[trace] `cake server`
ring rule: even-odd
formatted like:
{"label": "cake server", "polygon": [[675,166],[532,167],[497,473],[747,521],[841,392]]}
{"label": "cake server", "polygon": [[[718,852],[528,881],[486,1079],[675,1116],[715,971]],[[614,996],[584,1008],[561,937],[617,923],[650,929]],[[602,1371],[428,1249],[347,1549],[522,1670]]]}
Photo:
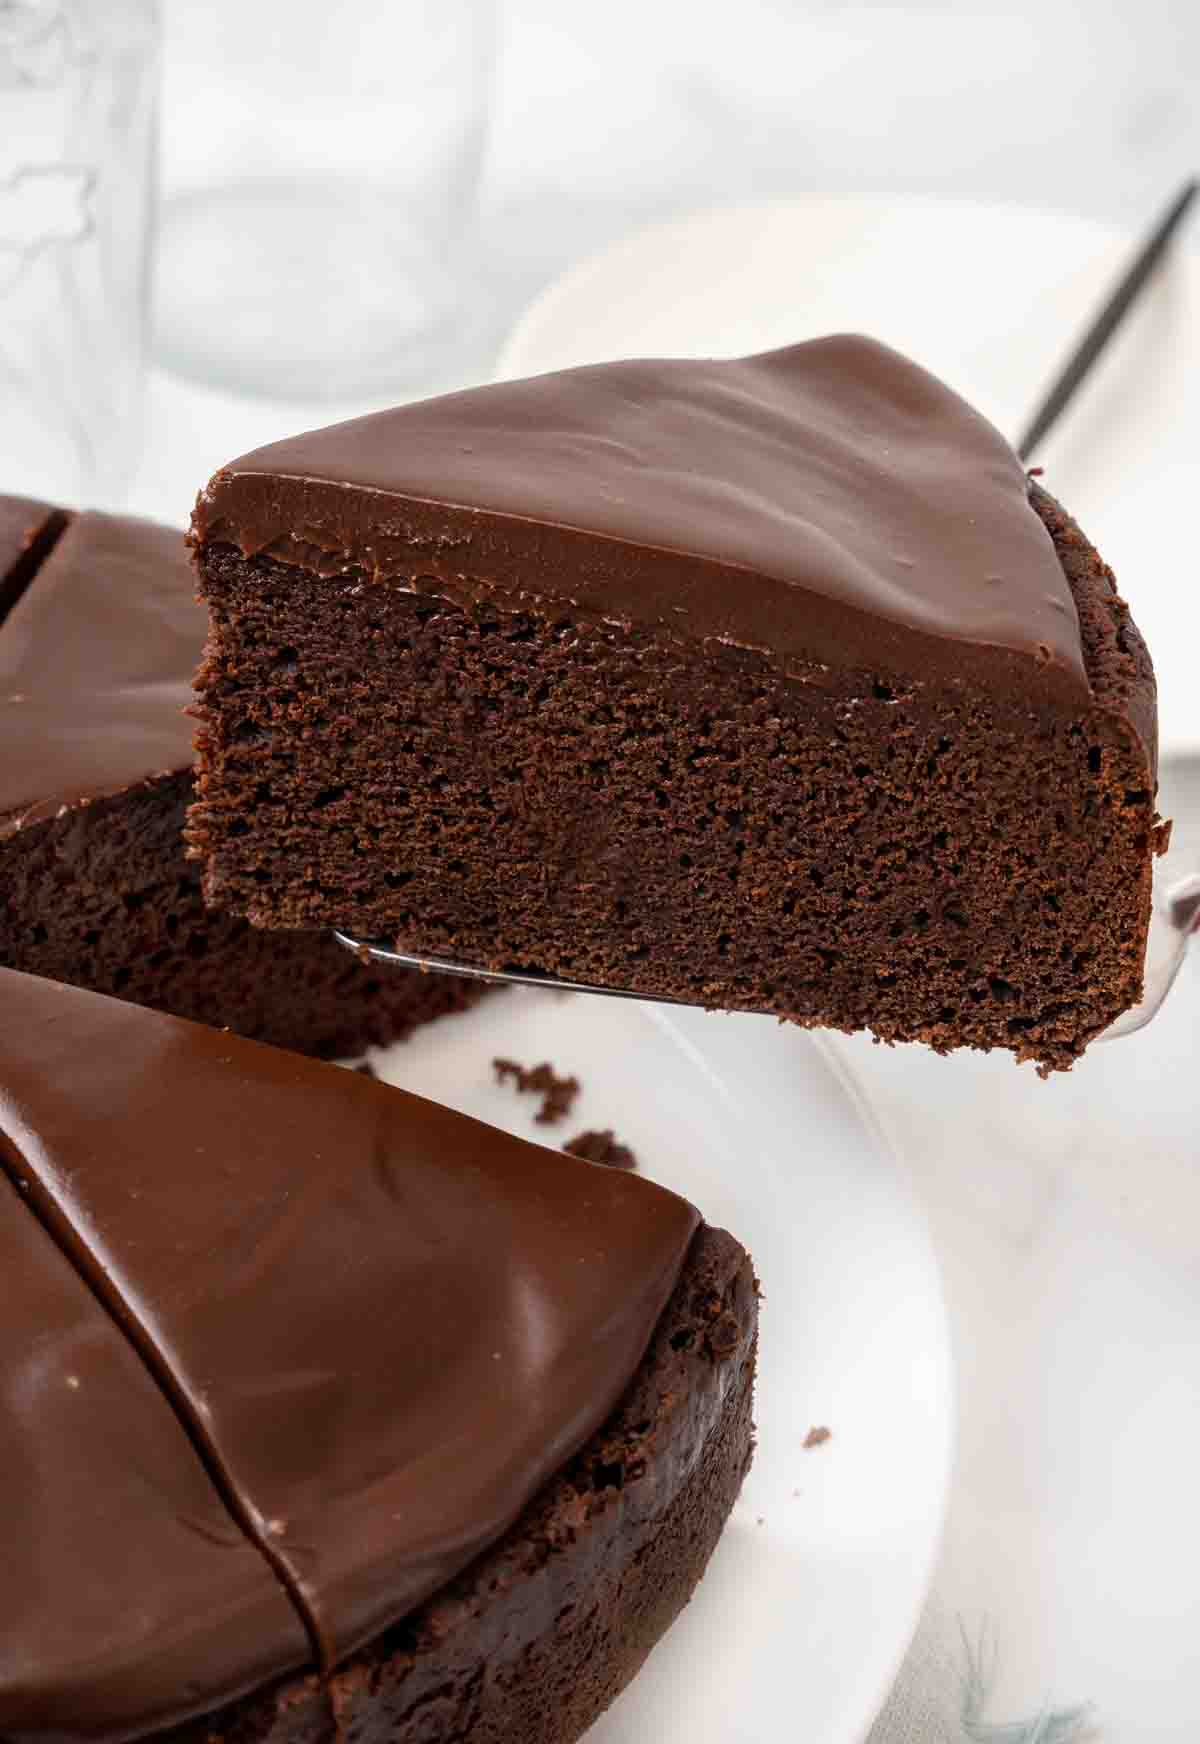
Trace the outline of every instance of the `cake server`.
{"label": "cake server", "polygon": [[[1026,463],[1066,409],[1139,296],[1200,191],[1200,180],[1193,178],[1186,182],[1157,221],[1038,405],[1017,444],[1017,454]],[[1161,878],[1156,883],[1146,957],[1143,999],[1109,1026],[1100,1039],[1116,1039],[1135,1032],[1151,1020],[1167,996],[1183,963],[1191,937],[1200,929],[1200,876],[1199,872],[1160,890]],[[377,940],[363,940],[344,930],[333,930],[338,943],[360,957],[403,968],[479,980],[549,988],[563,992],[598,994],[610,997],[646,999],[645,993],[555,977],[528,968],[483,969],[434,956],[408,953]],[[687,1003],[661,996],[656,1003]]]}
{"label": "cake server", "polygon": [[1200,180],[1192,178],[1183,185],[1151,230],[1038,405],[1015,447],[1021,461],[1027,462],[1067,408],[1148,281],[1200,192]]}
{"label": "cake server", "polygon": [[[1191,938],[1200,930],[1200,872],[1172,882],[1166,890],[1156,891],[1147,946],[1143,999],[1113,1022],[1097,1039],[1114,1040],[1136,1032],[1153,1018],[1168,995],[1185,958]],[[397,967],[484,981],[547,988],[557,991],[644,1000],[650,1003],[689,1003],[668,997],[555,977],[529,969],[483,969],[432,956],[409,953],[379,941],[365,941],[336,928],[333,935],[343,946],[363,958]]]}

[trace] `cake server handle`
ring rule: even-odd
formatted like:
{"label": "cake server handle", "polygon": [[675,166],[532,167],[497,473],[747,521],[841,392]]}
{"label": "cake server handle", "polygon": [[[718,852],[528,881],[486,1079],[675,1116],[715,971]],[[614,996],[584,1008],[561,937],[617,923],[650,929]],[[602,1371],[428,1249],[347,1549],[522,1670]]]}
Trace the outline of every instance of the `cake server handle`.
{"label": "cake server handle", "polygon": [[1148,283],[1158,263],[1200,193],[1200,179],[1192,177],[1183,185],[1156,223],[1110,293],[1031,416],[1015,447],[1019,458],[1026,464],[1075,398],[1099,358]]}

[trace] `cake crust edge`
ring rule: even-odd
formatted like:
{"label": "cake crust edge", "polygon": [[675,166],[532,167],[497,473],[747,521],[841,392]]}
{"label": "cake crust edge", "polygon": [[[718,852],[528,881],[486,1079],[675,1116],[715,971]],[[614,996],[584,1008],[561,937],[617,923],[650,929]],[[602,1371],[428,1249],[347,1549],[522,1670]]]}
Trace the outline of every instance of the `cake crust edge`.
{"label": "cake crust edge", "polygon": [[692,1595],[724,1527],[753,1456],[752,1394],[757,1343],[757,1284],[749,1258],[732,1235],[702,1224],[644,1360],[612,1418],[537,1496],[511,1530],[456,1579],[340,1667],[326,1685],[313,1672],[288,1678],[221,1711],[155,1735],[156,1744],[332,1744],[458,1744],[572,1744],[624,1688]]}

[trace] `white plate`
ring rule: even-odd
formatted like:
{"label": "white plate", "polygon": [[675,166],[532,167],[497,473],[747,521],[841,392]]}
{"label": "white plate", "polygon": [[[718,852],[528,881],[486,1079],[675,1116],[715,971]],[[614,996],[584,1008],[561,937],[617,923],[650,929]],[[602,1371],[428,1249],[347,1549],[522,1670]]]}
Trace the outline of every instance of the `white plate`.
{"label": "white plate", "polygon": [[[775,1738],[853,1744],[863,1736],[885,1696],[915,1627],[939,1542],[952,1456],[954,1414],[951,1360],[940,1282],[925,1223],[858,1093],[823,1042],[765,1018],[717,1016],[614,1000],[515,990],[373,1057],[382,1077],[532,1139],[555,1145],[583,1129],[611,1127],[636,1150],[643,1172],[693,1198],[710,1222],[730,1228],[752,1251],[763,1285],[757,1458],[740,1503],[697,1597],[623,1697],[589,1735],[594,1744],[766,1744]],[[496,1054],[578,1075],[583,1093],[561,1129],[535,1125],[536,1099],[495,1085],[490,1063]],[[817,1423],[833,1430],[831,1442],[805,1452],[804,1435]]]}
{"label": "white plate", "polygon": [[[627,355],[735,355],[840,330],[863,330],[904,350],[955,386],[1013,438],[1134,246],[1134,238],[1096,223],[1020,207],[917,198],[817,197],[700,216],[648,229],[574,269],[533,304],[507,345],[499,374],[517,375]],[[1113,566],[1152,651],[1158,672],[1162,742],[1172,749],[1200,746],[1200,702],[1192,672],[1200,622],[1188,524],[1196,491],[1200,425],[1200,255],[1177,246],[1039,459],[1046,466],[1048,486],[1067,504]]]}

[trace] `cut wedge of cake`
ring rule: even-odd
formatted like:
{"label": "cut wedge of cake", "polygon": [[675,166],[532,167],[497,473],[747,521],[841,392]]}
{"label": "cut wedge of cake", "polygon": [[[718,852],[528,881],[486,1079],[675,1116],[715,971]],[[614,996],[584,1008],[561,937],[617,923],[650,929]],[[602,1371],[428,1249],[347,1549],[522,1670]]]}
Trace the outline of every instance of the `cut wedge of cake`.
{"label": "cut wedge of cake", "polygon": [[466,965],[525,968],[639,992],[950,1047],[1006,1048],[1047,1068],[1064,1067],[1141,992],[1157,820],[1155,688],[1149,656],[1106,567],[1066,512],[1024,472],[1005,439],[949,389],[897,354],[864,338],[834,337],[732,362],[649,361],[609,364],[473,390],[300,436],[248,455],[217,474],[198,501],[192,532],[212,627],[200,681],[199,781],[188,832],[210,902],[269,928],[333,925]]}
{"label": "cut wedge of cake", "polygon": [[0,497],[0,964],[82,985],[314,1054],[353,1054],[397,1038],[428,1019],[472,1003],[477,993],[464,983],[412,974],[386,978],[356,962],[323,931],[262,937],[236,917],[204,911],[197,870],[185,858],[181,832],[192,779],[191,683],[204,641],[205,613],[198,603],[182,533],[147,521],[94,514],[77,515]]}
{"label": "cut wedge of cake", "polygon": [[0,1736],[9,1744],[170,1736],[171,1744],[324,1744],[335,1731],[362,1744],[430,1744],[468,1738],[507,1744],[571,1744],[632,1676],[699,1580],[749,1466],[757,1294],[748,1256],[683,1200],[642,1178],[546,1150],[354,1073],[56,983],[0,969],[0,1233],[10,1326],[0,1336],[0,1436],[6,1483],[0,1574]]}

